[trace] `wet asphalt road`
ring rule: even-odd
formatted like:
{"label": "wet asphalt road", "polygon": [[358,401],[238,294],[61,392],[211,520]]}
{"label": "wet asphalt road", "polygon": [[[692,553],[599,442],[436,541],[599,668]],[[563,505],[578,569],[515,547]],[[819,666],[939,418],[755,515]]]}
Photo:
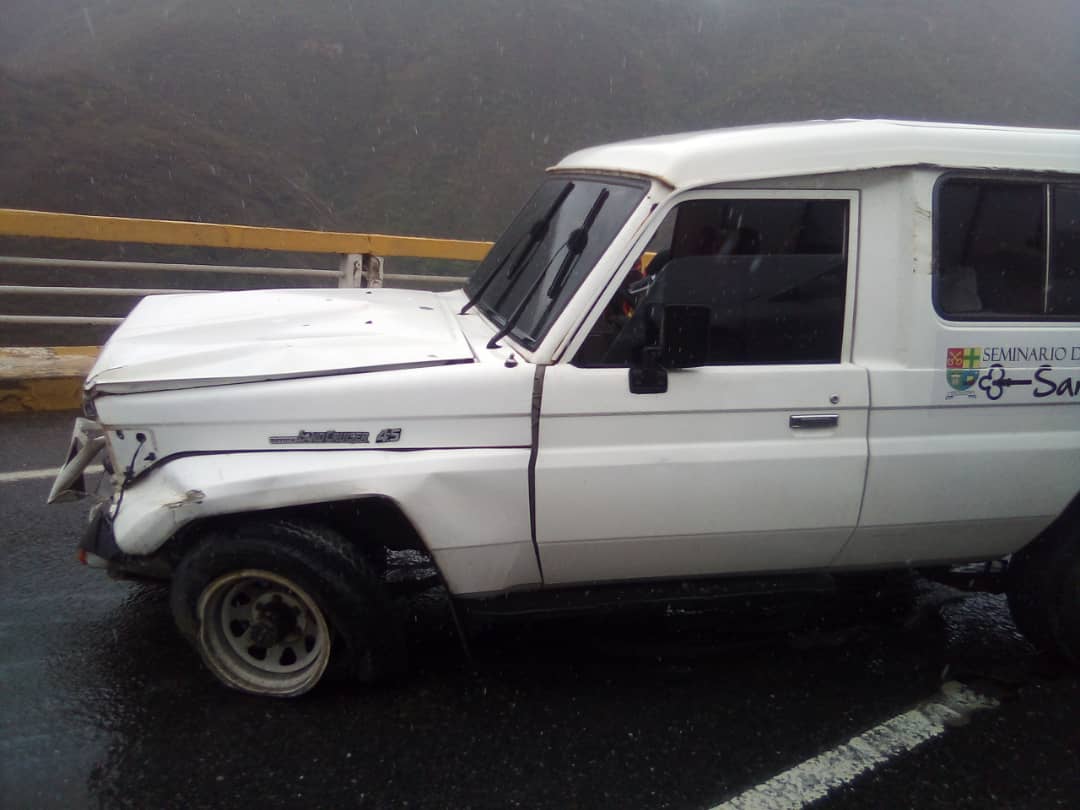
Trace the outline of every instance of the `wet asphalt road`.
{"label": "wet asphalt road", "polygon": [[[1002,699],[1001,706],[836,791],[820,807],[1080,807],[1080,678],[1043,662],[1015,633],[1001,597],[961,595],[938,586],[918,585],[915,615],[904,599],[813,602],[801,608],[798,622],[759,608],[716,617],[670,616],[500,624],[475,638],[475,665],[462,658],[444,604],[435,596],[414,605],[410,637],[414,673],[398,684],[371,689],[337,682],[291,703],[254,699],[220,688],[171,628],[165,588],[117,582],[74,563],[73,552],[86,513],[84,504],[44,507],[48,479],[0,484],[0,789],[0,806],[7,808],[288,806],[708,808],[903,711],[938,691],[944,673]],[[56,466],[66,446],[71,416],[0,418],[0,473]],[[921,617],[909,629],[884,617],[890,613]]]}

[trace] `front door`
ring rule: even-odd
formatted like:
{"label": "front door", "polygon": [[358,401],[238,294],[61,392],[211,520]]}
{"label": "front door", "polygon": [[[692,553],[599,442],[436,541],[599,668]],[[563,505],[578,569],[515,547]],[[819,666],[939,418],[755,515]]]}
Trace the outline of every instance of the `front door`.
{"label": "front door", "polygon": [[[642,238],[642,257],[626,268],[625,282],[596,313],[595,321],[572,362],[549,366],[544,379],[536,472],[536,534],[546,584],[823,568],[839,552],[856,526],[866,472],[868,391],[866,372],[850,363],[857,197],[855,192],[743,192],[701,192],[672,202],[655,232]],[[706,305],[710,310],[710,364],[703,367],[669,372],[666,392],[632,394],[626,369],[640,358],[645,303]]]}

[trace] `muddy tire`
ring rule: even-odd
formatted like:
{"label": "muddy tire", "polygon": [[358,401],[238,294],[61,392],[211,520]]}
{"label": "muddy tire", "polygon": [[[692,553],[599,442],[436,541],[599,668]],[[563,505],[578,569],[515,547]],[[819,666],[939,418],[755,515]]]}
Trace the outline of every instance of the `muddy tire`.
{"label": "muddy tire", "polygon": [[1031,544],[1013,556],[1008,570],[1007,593],[1010,610],[1019,630],[1039,649],[1056,657],[1062,657],[1080,666],[1080,531],[1074,526],[1059,525],[1052,528]]}
{"label": "muddy tire", "polygon": [[228,686],[252,694],[292,698],[310,690],[330,671],[368,682],[404,671],[404,636],[393,605],[371,565],[337,533],[317,525],[287,521],[256,521],[211,531],[184,557],[174,573],[170,601],[175,623],[213,673]]}

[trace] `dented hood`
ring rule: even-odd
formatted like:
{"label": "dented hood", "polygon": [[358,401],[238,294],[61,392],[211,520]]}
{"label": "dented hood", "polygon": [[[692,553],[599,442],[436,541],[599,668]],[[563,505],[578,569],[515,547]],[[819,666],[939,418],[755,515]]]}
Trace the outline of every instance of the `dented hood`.
{"label": "dented hood", "polygon": [[107,343],[87,379],[86,389],[104,393],[127,393],[468,362],[475,358],[443,297],[430,292],[380,289],[305,289],[301,290],[265,290],[147,297],[139,304]]}

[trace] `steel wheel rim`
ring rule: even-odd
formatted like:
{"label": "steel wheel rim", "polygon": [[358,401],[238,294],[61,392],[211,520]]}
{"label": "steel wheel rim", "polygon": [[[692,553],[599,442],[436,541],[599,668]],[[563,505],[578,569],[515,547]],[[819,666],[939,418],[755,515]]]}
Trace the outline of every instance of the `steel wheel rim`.
{"label": "steel wheel rim", "polygon": [[303,588],[285,577],[265,570],[246,569],[218,577],[203,590],[197,605],[200,653],[208,666],[222,681],[235,688],[254,694],[287,697],[302,694],[314,686],[321,677],[329,660],[331,641],[329,627],[319,605]]}

